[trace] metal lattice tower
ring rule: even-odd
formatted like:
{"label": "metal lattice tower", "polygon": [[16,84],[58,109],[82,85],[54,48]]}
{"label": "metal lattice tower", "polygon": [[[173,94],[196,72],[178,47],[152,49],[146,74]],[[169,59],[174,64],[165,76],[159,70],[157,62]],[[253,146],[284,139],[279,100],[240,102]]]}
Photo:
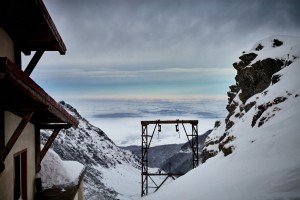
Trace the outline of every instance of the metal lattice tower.
{"label": "metal lattice tower", "polygon": [[[157,120],[155,121],[141,121],[142,129],[142,157],[141,161],[142,165],[141,180],[141,196],[144,196],[148,194],[149,184],[149,178],[155,186],[153,187],[156,191],[163,185],[165,181],[169,178],[175,179],[174,176],[179,176],[184,175],[179,173],[163,173],[165,174],[159,173],[160,174],[154,173],[149,173],[148,168],[148,151],[155,132],[158,128],[159,132],[162,124],[176,124],[176,131],[178,131],[178,126],[181,124],[187,137],[189,143],[192,151],[192,167],[194,168],[199,165],[199,161],[198,138],[198,120],[165,120],[161,121]],[[158,184],[152,179],[152,176],[164,176],[166,177],[162,183]],[[187,133],[187,131],[184,124],[190,124],[192,127],[192,133]],[[148,125],[154,125],[153,133],[149,134],[148,129]]]}

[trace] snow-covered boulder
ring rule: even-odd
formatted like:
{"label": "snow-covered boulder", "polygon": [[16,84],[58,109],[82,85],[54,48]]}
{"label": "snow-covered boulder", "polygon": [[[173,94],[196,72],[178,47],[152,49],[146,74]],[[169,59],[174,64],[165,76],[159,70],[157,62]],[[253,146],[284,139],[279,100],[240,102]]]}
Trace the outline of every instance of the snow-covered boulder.
{"label": "snow-covered boulder", "polygon": [[58,154],[53,151],[54,150],[49,149],[41,163],[41,169],[39,173],[40,176],[42,181],[42,185],[44,189],[47,189],[55,187],[62,187],[60,188],[67,187],[77,185],[80,177],[85,168],[82,164],[76,161],[62,161]]}
{"label": "snow-covered boulder", "polygon": [[43,199],[51,200],[60,199],[74,199],[74,197],[83,191],[83,186],[82,182],[86,167],[80,163],[76,161],[62,161],[58,154],[53,151],[54,150],[49,149],[41,163],[41,169],[38,175],[41,180],[43,192]]}

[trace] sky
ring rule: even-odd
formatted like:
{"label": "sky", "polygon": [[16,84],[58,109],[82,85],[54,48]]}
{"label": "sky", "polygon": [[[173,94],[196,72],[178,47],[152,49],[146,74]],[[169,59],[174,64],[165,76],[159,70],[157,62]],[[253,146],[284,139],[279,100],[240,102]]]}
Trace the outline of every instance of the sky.
{"label": "sky", "polygon": [[[254,0],[250,1],[236,0],[216,1],[208,0],[89,0],[43,0],[55,24],[67,47],[66,55],[61,56],[58,52],[46,52],[32,75],[33,79],[57,100],[76,99],[86,99],[119,98],[123,99],[156,98],[226,98],[226,93],[229,85],[235,83],[234,79],[236,72],[232,66],[244,50],[249,50],[255,42],[271,35],[300,35],[300,1],[294,0]],[[28,58],[24,58],[25,63]]]}

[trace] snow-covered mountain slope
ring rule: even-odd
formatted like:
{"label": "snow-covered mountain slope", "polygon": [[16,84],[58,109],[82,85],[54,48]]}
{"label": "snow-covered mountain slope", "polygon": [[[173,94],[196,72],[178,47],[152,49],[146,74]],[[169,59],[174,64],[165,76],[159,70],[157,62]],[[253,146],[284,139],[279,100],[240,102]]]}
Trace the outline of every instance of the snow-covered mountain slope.
{"label": "snow-covered mountain slope", "polygon": [[145,200],[182,199],[194,200],[199,199],[213,200],[217,199],[228,200],[250,200],[257,199],[261,200],[286,199],[300,199],[300,120],[300,37],[272,36],[256,43],[250,51],[246,52],[240,57],[241,61],[233,64],[237,70],[236,85],[230,86],[228,110],[228,116],[219,126],[215,127],[206,140],[204,149],[205,163],[156,192],[144,198]]}
{"label": "snow-covered mountain slope", "polygon": [[[163,164],[159,167],[163,170],[167,172],[178,173],[186,173],[192,169],[192,151],[189,142],[185,142],[181,147],[180,150],[176,152],[162,163]],[[208,130],[207,132],[199,136],[198,137],[198,142],[199,154],[200,154],[203,147],[204,143],[205,140],[212,130]],[[201,160],[201,155],[199,159]]]}
{"label": "snow-covered mountain slope", "polygon": [[[189,142],[181,144],[171,144],[154,146],[149,148],[148,159],[148,166],[152,168],[159,168],[165,172],[180,173],[185,173],[192,169],[192,153]],[[199,151],[200,155],[206,138],[212,130],[208,130],[207,132],[203,134],[198,137]],[[136,155],[141,158],[141,146],[132,145],[127,147],[120,147],[132,151]]]}
{"label": "snow-covered mountain slope", "polygon": [[[64,102],[60,102],[65,109],[79,120],[79,126],[75,129],[71,128],[66,130],[61,130],[52,147],[57,154],[64,160],[76,160],[88,168],[84,180],[84,192],[85,198],[90,200],[95,199],[99,200],[104,199],[136,199],[140,194],[140,184],[136,177],[140,178],[140,164],[137,156],[136,156],[129,151],[118,147],[109,139],[105,133],[98,128],[92,125],[77,112],[75,108]],[[51,132],[49,131],[42,131],[42,143],[50,136]],[[127,188],[129,190],[124,190],[123,188]],[[128,184],[131,179],[132,181]]]}
{"label": "snow-covered mountain slope", "polygon": [[[154,168],[161,168],[165,161],[171,157],[181,149],[181,146],[184,144],[168,144],[166,145],[160,145],[152,147],[149,148],[148,157],[148,166]],[[121,147],[123,148],[131,151],[140,158],[141,158],[141,146],[139,146],[133,145],[135,146]]]}

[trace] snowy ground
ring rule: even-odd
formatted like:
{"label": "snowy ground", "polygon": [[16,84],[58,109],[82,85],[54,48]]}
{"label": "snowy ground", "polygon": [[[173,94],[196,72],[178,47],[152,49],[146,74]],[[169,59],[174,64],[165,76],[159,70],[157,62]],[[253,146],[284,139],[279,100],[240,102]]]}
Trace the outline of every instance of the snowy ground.
{"label": "snowy ground", "polygon": [[[126,164],[121,164],[123,165],[117,165],[113,168],[109,168],[97,167],[97,171],[98,170],[102,172],[103,179],[102,179],[104,184],[112,188],[117,192],[120,194],[116,197],[119,199],[124,200],[135,200],[140,198],[141,194],[141,170]],[[165,177],[161,176],[163,177],[154,177],[154,181],[159,184],[163,181]],[[151,172],[157,172],[158,170],[159,169],[149,168],[150,173]],[[165,183],[165,185],[166,185],[171,182],[172,182],[172,179],[168,179]],[[149,179],[149,186],[151,186],[151,182]],[[149,190],[149,193],[152,193],[154,191]]]}
{"label": "snowy ground", "polygon": [[[207,199],[212,200],[216,199],[231,200],[247,199],[251,200],[256,199],[293,199],[300,198],[300,156],[299,145],[300,137],[299,132],[300,128],[299,121],[299,111],[300,101],[290,105],[294,108],[299,108],[282,122],[282,118],[278,117],[274,121],[270,129],[270,125],[259,130],[252,130],[236,129],[242,132],[241,137],[234,142],[236,149],[233,154],[226,157],[219,153],[216,157],[210,159],[204,164],[185,175],[154,194],[147,196],[144,200],[183,199]],[[285,127],[289,127],[288,131]],[[286,125],[282,126],[283,122]]]}

